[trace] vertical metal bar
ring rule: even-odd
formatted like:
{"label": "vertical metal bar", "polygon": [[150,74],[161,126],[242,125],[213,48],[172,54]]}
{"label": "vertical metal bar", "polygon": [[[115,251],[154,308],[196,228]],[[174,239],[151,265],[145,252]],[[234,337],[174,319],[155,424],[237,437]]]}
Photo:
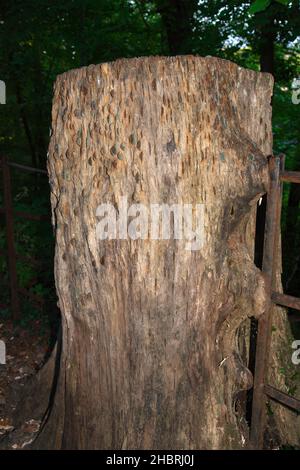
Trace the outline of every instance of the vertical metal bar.
{"label": "vertical metal bar", "polygon": [[18,293],[17,275],[16,262],[16,257],[14,239],[13,214],[12,199],[11,183],[10,176],[10,169],[5,156],[2,156],[3,183],[4,193],[4,206],[5,214],[8,257],[9,280],[10,284],[11,300],[12,317],[14,321],[18,320],[20,317],[20,307]]}
{"label": "vertical metal bar", "polygon": [[266,397],[264,387],[267,375],[268,355],[270,347],[271,329],[271,297],[275,263],[276,249],[278,245],[278,241],[281,207],[281,200],[282,184],[280,181],[280,171],[284,161],[282,156],[277,157],[271,156],[269,160],[270,186],[267,196],[267,202],[263,258],[262,271],[265,275],[268,303],[266,310],[258,322],[258,327],[256,351],[254,381],[252,409],[250,437],[251,445],[255,448],[259,449],[263,447],[263,440],[266,421]]}

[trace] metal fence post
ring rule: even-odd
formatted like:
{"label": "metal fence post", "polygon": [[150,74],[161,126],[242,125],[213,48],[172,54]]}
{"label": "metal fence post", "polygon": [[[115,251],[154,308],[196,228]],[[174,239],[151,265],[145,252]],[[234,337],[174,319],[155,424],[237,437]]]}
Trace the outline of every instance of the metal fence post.
{"label": "metal fence post", "polygon": [[263,315],[258,322],[258,328],[256,350],[254,380],[252,410],[250,440],[254,448],[259,449],[263,448],[263,440],[266,421],[266,401],[267,397],[264,389],[268,370],[268,361],[271,333],[271,296],[273,284],[274,271],[276,259],[276,252],[278,244],[278,234],[280,227],[281,191],[280,172],[283,158],[271,156],[269,161],[270,179],[270,188],[267,194],[266,225],[265,223],[264,246],[262,272],[264,273],[266,281],[266,286],[269,303]]}
{"label": "metal fence post", "polygon": [[12,197],[10,171],[6,156],[2,156],[3,183],[4,195],[4,210],[5,214],[8,257],[8,264],[11,299],[12,318],[16,322],[20,317],[20,308],[18,292],[16,261],[16,256],[14,240],[13,214]]}

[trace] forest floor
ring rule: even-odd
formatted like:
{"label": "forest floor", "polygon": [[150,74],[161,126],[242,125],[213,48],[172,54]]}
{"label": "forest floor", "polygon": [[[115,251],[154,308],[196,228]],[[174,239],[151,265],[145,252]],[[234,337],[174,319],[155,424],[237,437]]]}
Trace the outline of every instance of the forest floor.
{"label": "forest floor", "polygon": [[41,335],[39,321],[34,322],[29,328],[14,327],[10,321],[0,322],[0,339],[6,344],[6,364],[0,364],[0,449],[22,449],[33,440],[40,427],[40,422],[34,419],[30,419],[17,429],[14,428],[14,414],[25,384],[29,377],[33,376],[40,369],[49,353],[49,334],[45,332]]}
{"label": "forest floor", "polygon": [[[51,352],[51,335],[50,331],[41,327],[39,320],[33,321],[30,327],[13,326],[12,322],[5,320],[0,321],[0,340],[4,341],[6,348],[6,364],[0,364],[0,450],[16,450],[26,448],[35,438],[40,428],[41,423],[41,419],[38,419],[38,413],[33,417],[29,418],[21,424],[17,424],[17,415],[20,410],[20,400],[26,400],[26,393],[24,393],[24,389],[30,378],[35,376],[37,372],[45,363]],[[281,449],[276,429],[271,416],[269,416],[267,438],[265,444],[267,449]]]}

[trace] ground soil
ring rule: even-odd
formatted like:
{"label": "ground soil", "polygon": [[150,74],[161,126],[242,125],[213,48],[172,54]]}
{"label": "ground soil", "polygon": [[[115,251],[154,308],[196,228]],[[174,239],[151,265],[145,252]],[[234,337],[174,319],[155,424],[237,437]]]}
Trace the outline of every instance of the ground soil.
{"label": "ground soil", "polygon": [[35,375],[37,371],[41,368],[49,354],[49,334],[44,332],[41,335],[41,329],[39,321],[33,322],[29,328],[14,327],[10,321],[0,322],[0,339],[6,343],[6,364],[0,364],[0,449],[22,449],[32,441],[39,429],[40,425],[40,420],[36,419],[29,419],[23,423],[20,427],[15,427],[15,413],[17,405],[25,385],[29,378]]}

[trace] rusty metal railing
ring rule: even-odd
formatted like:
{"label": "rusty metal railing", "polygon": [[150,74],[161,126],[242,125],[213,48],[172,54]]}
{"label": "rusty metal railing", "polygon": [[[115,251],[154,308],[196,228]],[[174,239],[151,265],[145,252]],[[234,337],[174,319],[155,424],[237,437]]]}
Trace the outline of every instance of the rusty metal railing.
{"label": "rusty metal railing", "polygon": [[300,411],[300,400],[289,395],[273,387],[266,383],[267,377],[271,335],[271,325],[272,321],[271,314],[272,306],[275,304],[300,310],[300,298],[298,298],[274,291],[275,268],[278,255],[278,241],[280,230],[280,223],[282,196],[282,186],[283,182],[287,182],[300,183],[300,172],[284,171],[284,155],[277,156],[279,157],[271,156],[269,159],[270,187],[267,196],[267,204],[265,226],[262,272],[264,273],[269,303],[265,312],[258,322],[258,327],[256,347],[254,379],[251,423],[250,434],[250,440],[252,447],[259,449],[263,448],[263,441],[266,424],[266,399],[268,398],[277,402],[295,411]]}
{"label": "rusty metal railing", "polygon": [[[43,215],[38,215],[20,211],[14,211],[13,204],[11,182],[10,168],[14,167],[19,170],[46,175],[48,173],[44,170],[35,168],[15,163],[8,160],[6,156],[1,156],[0,161],[0,169],[2,169],[3,179],[4,207],[0,207],[0,212],[5,215],[6,230],[7,252],[9,277],[11,304],[12,317],[14,321],[20,320],[20,307],[19,294],[24,294],[24,289],[22,289],[18,286],[17,271],[17,261],[18,255],[16,254],[14,234],[14,217],[21,217],[30,220],[46,220],[50,218]],[[29,294],[32,296],[35,294]]]}

